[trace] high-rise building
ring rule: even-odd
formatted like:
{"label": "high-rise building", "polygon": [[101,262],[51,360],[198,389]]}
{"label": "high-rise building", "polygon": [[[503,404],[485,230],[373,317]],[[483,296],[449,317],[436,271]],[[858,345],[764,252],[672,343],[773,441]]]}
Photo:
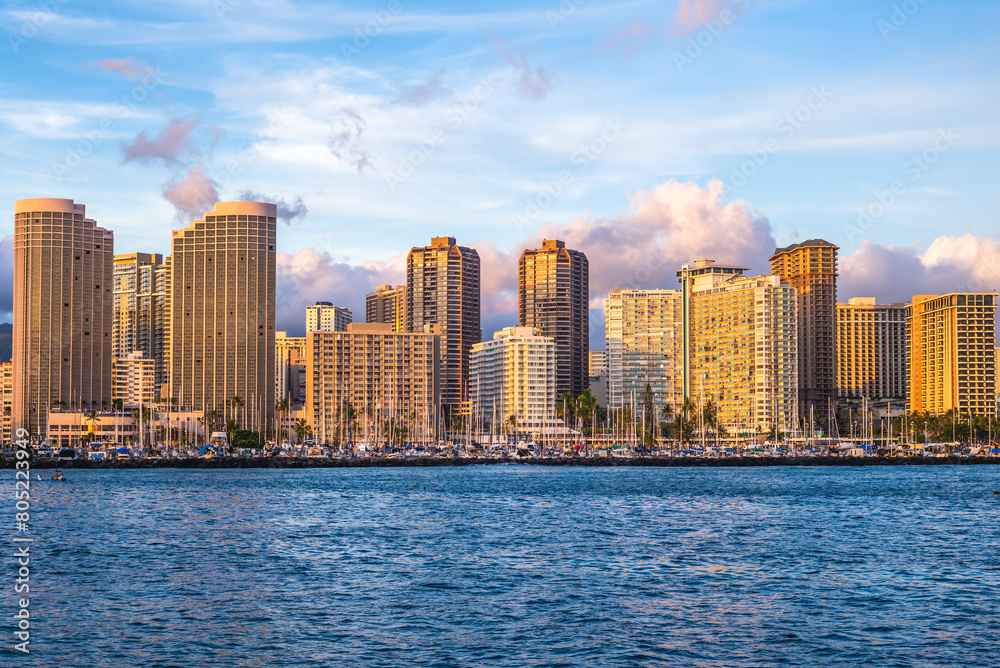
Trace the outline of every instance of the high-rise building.
{"label": "high-rise building", "polygon": [[133,351],[124,357],[114,358],[113,363],[114,384],[113,391],[113,399],[122,401],[124,406],[148,405],[154,402],[156,385],[155,374],[155,363],[153,359],[144,357],[142,351]]}
{"label": "high-rise building", "polygon": [[319,331],[346,331],[347,325],[354,321],[351,310],[346,307],[335,306],[329,301],[319,301],[314,305],[307,306],[306,313],[306,332]]}
{"label": "high-rise building", "polygon": [[276,366],[275,380],[276,394],[276,403],[287,397],[290,406],[305,403],[306,365],[306,353],[307,337],[289,337],[285,331],[277,331],[275,337],[276,350],[275,354]]}
{"label": "high-rise building", "polygon": [[112,354],[114,359],[124,359],[136,351],[142,351],[144,357],[154,360],[156,393],[167,380],[165,357],[168,323],[167,296],[168,268],[160,254],[130,253],[115,256],[113,274],[113,301]]}
{"label": "high-rise building", "polygon": [[837,399],[836,312],[837,246],[824,240],[814,239],[776,250],[770,260],[772,273],[796,288],[798,303],[799,407],[803,415],[808,415],[812,405],[816,415],[827,415],[830,402]]}
{"label": "high-rise building", "polygon": [[556,345],[553,338],[540,335],[536,327],[507,327],[493,335],[493,340],[474,344],[470,359],[470,397],[472,413],[479,424],[505,425],[526,433],[538,433],[554,421],[556,397]]}
{"label": "high-rise building", "polygon": [[519,326],[536,327],[542,335],[554,338],[556,345],[557,370],[556,387],[559,395],[568,392],[575,397],[580,395],[588,385],[589,313],[589,266],[587,257],[583,252],[567,249],[563,240],[544,240],[542,248],[522,251],[519,262]]}
{"label": "high-rise building", "polygon": [[683,406],[683,329],[684,325],[682,292],[678,290],[642,290],[620,289],[611,292],[606,302],[606,339],[609,407],[615,409],[639,403],[647,382],[652,390],[657,413],[668,403],[677,412]]}
{"label": "high-rise building", "polygon": [[730,434],[750,435],[776,428],[787,434],[798,427],[797,291],[777,276],[745,277],[745,268],[714,265],[714,260],[697,260],[694,267],[685,264],[678,273],[682,286],[685,344],[684,381],[685,395],[698,407],[705,407],[710,400],[715,405],[720,427]]}
{"label": "high-rise building", "polygon": [[13,429],[24,428],[36,437],[45,433],[48,414],[53,406],[94,410],[110,407],[112,399],[112,282],[114,247],[113,233],[97,226],[94,220],[85,217],[85,206],[68,199],[32,198],[15,201],[15,230],[13,322],[13,358],[14,376]]}
{"label": "high-rise building", "polygon": [[199,220],[184,229],[173,231],[172,239],[170,301],[170,391],[183,407],[236,419],[245,427],[268,429],[273,423],[275,400],[275,337],[276,205],[256,202],[219,202]]}
{"label": "high-rise building", "polygon": [[864,397],[872,399],[904,398],[908,392],[908,346],[907,303],[877,304],[875,298],[857,297],[849,299],[847,304],[837,303],[837,383],[839,397]]}
{"label": "high-rise building", "polygon": [[953,293],[945,295],[914,295],[908,314],[909,338],[909,411],[939,415],[955,408],[960,415],[996,416],[996,348],[995,325],[996,295],[991,293]]}
{"label": "high-rise building", "polygon": [[469,356],[473,345],[481,341],[482,333],[480,322],[480,257],[475,249],[456,245],[455,237],[435,237],[429,246],[412,248],[407,258],[407,327],[410,332],[421,332],[426,325],[437,325],[440,329],[440,370],[441,402],[454,414],[460,412],[462,401],[468,399]]}
{"label": "high-rise building", "polygon": [[589,352],[589,377],[600,376],[607,374],[608,368],[607,350],[601,350],[597,351],[591,350]]}
{"label": "high-rise building", "polygon": [[[322,442],[343,444],[351,437],[355,443],[375,440],[375,432],[385,434],[387,420],[398,429],[404,429],[409,443],[434,441],[438,432],[439,370],[440,358],[439,337],[434,326],[428,324],[422,332],[396,333],[389,324],[352,323],[345,332],[315,331],[307,334],[307,394],[306,414],[311,421],[314,435]],[[347,418],[347,402],[359,418],[353,425]]]}
{"label": "high-rise building", "polygon": [[0,361],[0,446],[5,446],[17,439],[12,439],[13,393],[13,361]]}
{"label": "high-rise building", "polygon": [[394,288],[388,284],[376,288],[375,292],[366,295],[366,323],[377,323],[392,324],[394,332],[403,332],[407,331],[406,315],[407,311],[406,286],[401,285]]}

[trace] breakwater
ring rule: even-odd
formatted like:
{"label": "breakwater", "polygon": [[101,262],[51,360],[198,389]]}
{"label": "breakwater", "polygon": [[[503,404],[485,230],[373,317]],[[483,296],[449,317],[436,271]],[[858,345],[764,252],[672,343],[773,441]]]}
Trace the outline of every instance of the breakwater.
{"label": "breakwater", "polygon": [[[709,458],[686,457],[582,458],[534,458],[522,459],[457,457],[365,458],[243,457],[149,459],[93,460],[74,460],[70,461],[36,460],[32,462],[32,469],[158,469],[181,468],[217,469],[234,468],[238,469],[355,468],[436,467],[506,465],[608,467],[758,467],[793,466],[802,467],[837,466],[1000,465],[1000,457],[848,457],[810,456],[806,457],[731,457]],[[10,469],[15,467],[14,461],[5,461],[2,467]]]}

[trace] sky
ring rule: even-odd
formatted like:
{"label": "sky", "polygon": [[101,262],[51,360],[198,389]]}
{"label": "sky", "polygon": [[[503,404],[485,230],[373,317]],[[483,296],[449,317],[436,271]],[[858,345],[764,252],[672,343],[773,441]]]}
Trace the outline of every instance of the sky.
{"label": "sky", "polygon": [[[0,188],[9,207],[23,197],[65,197],[86,205],[88,215],[115,232],[115,252],[169,253],[170,232],[201,216],[217,200],[261,199],[279,204],[278,328],[302,334],[306,305],[322,299],[353,308],[356,320],[364,319],[364,295],[378,285],[404,283],[407,251],[446,234],[482,255],[483,335],[517,323],[517,256],[547,238],[560,238],[590,258],[591,348],[604,348],[603,300],[612,288],[675,288],[679,264],[703,257],[766,272],[773,249],[817,237],[840,246],[838,297],[875,296],[882,302],[907,301],[912,295],[1000,288],[1000,247],[995,184],[1000,173],[1000,46],[995,39],[1000,3],[983,0],[744,0],[425,2],[402,0],[342,3],[235,0],[109,1],[8,2],[0,13],[0,150],[4,155]],[[0,323],[12,319],[13,215],[0,228]]]}

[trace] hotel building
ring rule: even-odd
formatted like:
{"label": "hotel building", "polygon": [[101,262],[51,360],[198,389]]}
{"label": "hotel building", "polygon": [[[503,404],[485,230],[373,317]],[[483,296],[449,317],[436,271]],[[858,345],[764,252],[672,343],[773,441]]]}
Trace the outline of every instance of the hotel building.
{"label": "hotel building", "polygon": [[401,285],[394,288],[388,285],[376,287],[376,291],[366,295],[366,323],[377,323],[390,324],[395,332],[407,332],[407,323],[406,316],[407,310],[406,285]]}
{"label": "hotel building", "polygon": [[305,403],[306,395],[305,391],[306,383],[306,355],[307,337],[289,337],[285,331],[275,331],[275,359],[276,363],[275,378],[275,391],[276,403],[287,397],[290,406]]}
{"label": "hotel building", "polygon": [[579,396],[588,385],[589,347],[589,261],[583,252],[566,248],[562,240],[544,240],[542,248],[523,251],[519,261],[519,326],[536,327],[542,336],[552,337],[556,343],[556,390],[558,395],[568,392],[575,397]]}
{"label": "hotel building", "polygon": [[556,397],[557,345],[552,337],[542,336],[535,327],[507,327],[495,333],[492,340],[475,344],[472,349],[470,361],[470,394],[473,414],[479,425],[490,423],[514,426],[521,431],[538,433],[554,419]]}
{"label": "hotel building", "polygon": [[[250,416],[244,426],[269,428],[273,424],[275,400],[275,332],[276,208],[274,204],[251,202],[218,202],[213,209],[185,229],[172,231],[170,304],[171,322],[169,351],[171,392],[183,407],[206,412],[217,411],[219,415]],[[233,413],[233,399],[239,396],[244,406]]]}
{"label": "hotel building", "polygon": [[85,206],[68,199],[32,198],[15,201],[15,231],[13,313],[13,429],[25,428],[35,437],[45,434],[49,411],[53,406],[100,410],[111,405],[112,397],[112,287],[114,244],[112,232],[99,227],[85,215]]}
{"label": "hotel building", "polygon": [[134,351],[126,356],[119,358],[114,358],[113,363],[114,384],[113,389],[113,399],[122,401],[124,406],[148,405],[153,403],[155,399],[156,378],[155,363],[152,358],[143,358],[143,351]]}
{"label": "hotel building", "polygon": [[13,399],[13,361],[0,361],[0,446],[7,445],[13,441],[12,434]]}
{"label": "hotel building", "polygon": [[837,245],[818,239],[812,239],[789,247],[776,249],[770,260],[772,273],[796,289],[798,311],[799,405],[802,415],[808,415],[812,405],[817,414],[826,415],[830,402],[837,398],[836,329],[836,313]]}
{"label": "hotel building", "polygon": [[777,428],[788,434],[798,428],[797,298],[795,289],[776,276],[745,277],[745,268],[716,265],[713,260],[697,260],[692,267],[684,264],[678,274],[682,288],[685,347],[684,352],[684,392],[699,408],[711,401],[716,405],[719,424],[730,434],[751,434]]}
{"label": "hotel building", "polygon": [[606,375],[608,370],[608,365],[607,350],[601,350],[597,351],[591,350],[589,352],[589,376],[593,377],[598,376]]}
{"label": "hotel building", "polygon": [[356,442],[367,438],[366,433],[390,419],[406,426],[410,436],[433,440],[438,423],[440,364],[439,337],[434,326],[428,325],[424,332],[396,333],[390,325],[378,323],[353,323],[343,332],[314,331],[307,334],[306,357],[307,361],[306,414],[311,422],[314,435],[324,443],[345,443],[348,431],[345,403],[349,402],[359,419],[352,436]]}
{"label": "hotel building", "polygon": [[996,295],[992,293],[953,293],[945,295],[915,295],[908,312],[909,335],[909,411],[939,415],[955,408],[960,415],[996,416],[996,356],[995,323]]}
{"label": "hotel building", "polygon": [[142,351],[144,357],[154,360],[156,393],[167,380],[166,354],[168,330],[168,311],[167,304],[169,277],[169,268],[160,254],[132,253],[114,256],[113,288],[112,356],[116,359],[124,359],[136,351]]}
{"label": "hotel building", "polygon": [[480,257],[475,249],[457,245],[453,237],[432,238],[431,246],[412,248],[407,258],[407,327],[410,332],[423,332],[426,325],[437,325],[440,333],[440,374],[441,402],[456,414],[460,412],[463,400],[468,399],[469,356],[473,345],[481,341],[482,333],[480,322]]}
{"label": "hotel building", "polygon": [[620,289],[611,292],[606,302],[606,351],[608,382],[608,407],[617,409],[625,406],[638,405],[647,382],[652,390],[657,413],[668,403],[678,412],[683,404],[684,392],[683,348],[684,344],[683,298],[680,290],[642,290]]}
{"label": "hotel building", "polygon": [[875,400],[906,397],[908,392],[908,344],[907,303],[877,304],[875,298],[856,297],[849,299],[847,304],[837,303],[837,384],[839,397],[864,397]]}
{"label": "hotel building", "polygon": [[331,303],[326,301],[320,301],[313,305],[307,306],[306,313],[306,332],[319,331],[346,331],[347,325],[354,321],[351,310],[345,307],[335,306]]}

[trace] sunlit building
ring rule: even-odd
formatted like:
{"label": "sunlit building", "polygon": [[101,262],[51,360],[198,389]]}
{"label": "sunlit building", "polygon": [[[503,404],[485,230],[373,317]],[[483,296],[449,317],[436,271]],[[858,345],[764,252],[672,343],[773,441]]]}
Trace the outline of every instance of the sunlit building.
{"label": "sunlit building", "polygon": [[306,307],[306,332],[319,331],[346,331],[347,325],[353,322],[353,315],[350,309],[346,307],[336,306],[327,301],[320,301],[315,304]]}
{"label": "sunlit building", "polygon": [[165,362],[168,333],[168,310],[167,306],[169,275],[168,265],[164,263],[162,255],[145,253],[132,253],[115,255],[113,274],[113,299],[112,354],[114,359],[124,359],[136,351],[142,351],[143,356],[154,361],[156,389],[167,380],[167,368]]}
{"label": "sunlit building", "polygon": [[376,291],[366,295],[366,322],[390,324],[395,332],[407,332],[407,324],[406,315],[407,311],[406,286],[401,285],[394,288],[390,284],[376,287]]}
{"label": "sunlit building", "polygon": [[305,403],[306,367],[306,353],[307,337],[289,337],[285,331],[276,331],[275,338],[275,360],[276,364],[275,377],[275,390],[276,403],[287,398],[290,405]]}
{"label": "sunlit building", "polygon": [[837,303],[837,383],[839,397],[865,397],[869,399],[902,398],[908,394],[908,346],[907,303],[877,304],[875,298],[857,297],[849,299],[847,304]]}
{"label": "sunlit building", "polygon": [[13,441],[12,434],[13,394],[13,361],[0,361],[0,445],[7,445]]}
{"label": "sunlit building", "polygon": [[122,401],[124,406],[150,405],[154,402],[156,393],[155,360],[143,356],[143,351],[134,351],[124,357],[114,358],[113,363],[114,386],[113,391],[113,399]]}

